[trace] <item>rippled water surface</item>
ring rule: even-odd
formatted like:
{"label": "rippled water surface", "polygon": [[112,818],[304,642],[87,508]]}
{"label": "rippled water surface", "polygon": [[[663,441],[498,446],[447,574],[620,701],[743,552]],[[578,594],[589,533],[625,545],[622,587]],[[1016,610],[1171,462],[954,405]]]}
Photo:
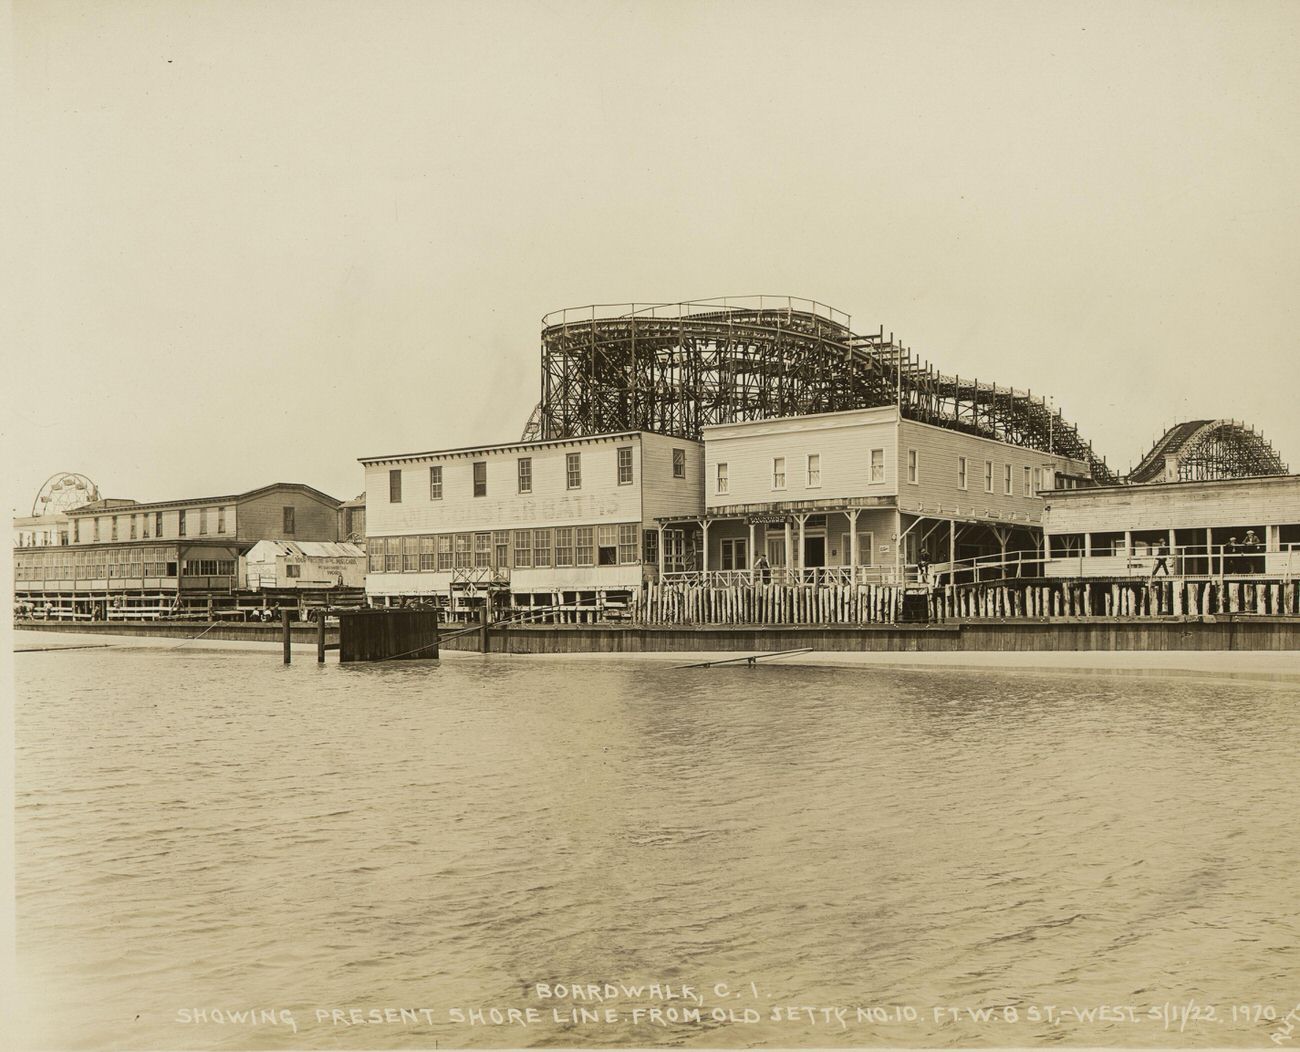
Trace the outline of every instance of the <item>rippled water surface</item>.
{"label": "rippled water surface", "polygon": [[[1295,684],[1200,678],[953,669],[673,668],[674,662],[456,657],[433,663],[318,668],[304,651],[287,670],[273,651],[126,648],[17,654],[17,899],[23,1041],[30,1048],[361,1048],[562,1045],[1265,1045],[1300,998],[1300,725]],[[470,1009],[536,1009],[528,1025],[452,1022]],[[538,984],[600,984],[603,1000],[539,999]],[[1106,1020],[1048,1019],[1059,1012],[1107,1006]],[[571,1021],[576,1007],[614,1013],[614,1022]],[[250,1022],[225,1012],[278,1012]]]}

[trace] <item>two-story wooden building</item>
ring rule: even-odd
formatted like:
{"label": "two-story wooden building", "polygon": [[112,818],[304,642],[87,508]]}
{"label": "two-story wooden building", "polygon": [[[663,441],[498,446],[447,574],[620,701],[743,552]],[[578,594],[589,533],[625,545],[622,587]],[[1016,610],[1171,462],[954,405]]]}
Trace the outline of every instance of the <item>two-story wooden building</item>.
{"label": "two-story wooden building", "polygon": [[658,564],[658,517],[700,512],[703,505],[703,453],[701,443],[644,432],[627,433],[361,458],[365,469],[367,548],[370,563],[366,586],[371,601],[381,606],[417,600],[439,605],[456,615],[480,606],[489,593],[497,604],[522,609],[578,611],[616,609],[640,589],[646,569]]}
{"label": "two-story wooden building", "polygon": [[98,501],[67,511],[68,533],[66,546],[15,550],[15,598],[20,605],[48,617],[88,619],[154,617],[233,604],[239,590],[240,556],[261,539],[336,541],[339,501],[307,485],[279,482],[240,494],[156,502]]}
{"label": "two-story wooden building", "polygon": [[897,580],[923,556],[938,573],[980,559],[997,562],[1009,557],[1035,561],[1040,551],[1044,492],[1088,480],[1087,465],[1067,457],[904,419],[894,406],[743,422],[705,427],[705,504],[702,514],[666,516],[659,520],[661,565],[665,573],[749,570],[761,553],[773,571],[815,579]]}

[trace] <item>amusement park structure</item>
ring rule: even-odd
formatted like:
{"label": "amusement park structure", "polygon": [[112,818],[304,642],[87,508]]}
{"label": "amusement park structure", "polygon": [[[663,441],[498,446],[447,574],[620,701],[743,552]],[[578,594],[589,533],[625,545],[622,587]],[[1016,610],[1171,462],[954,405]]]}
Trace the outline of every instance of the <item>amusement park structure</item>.
{"label": "amusement park structure", "polygon": [[1117,482],[1117,476],[1078,431],[1041,397],[993,383],[941,373],[883,330],[862,336],[851,331],[849,316],[822,303],[789,297],[751,296],[667,304],[594,305],[557,311],[542,319],[542,398],[527,429],[545,440],[643,429],[697,440],[706,425],[893,405],[908,419],[1086,461],[1096,482]]}
{"label": "amusement park structure", "polygon": [[1124,481],[1136,484],[1167,481],[1202,481],[1287,474],[1287,466],[1268,442],[1252,428],[1240,422],[1220,419],[1188,421],[1171,427],[1154,445]]}
{"label": "amusement park structure", "polygon": [[746,296],[675,303],[592,305],[561,310],[543,317],[541,399],[525,427],[524,440],[568,438],[639,429],[697,439],[706,425],[893,405],[908,419],[1073,458],[1088,463],[1094,484],[1235,478],[1286,473],[1287,467],[1263,437],[1245,425],[1229,420],[1193,420],[1168,430],[1127,477],[1112,470],[1079,431],[1042,397],[992,382],[941,373],[883,330],[863,335],[852,332],[850,316],[820,302],[790,297]]}

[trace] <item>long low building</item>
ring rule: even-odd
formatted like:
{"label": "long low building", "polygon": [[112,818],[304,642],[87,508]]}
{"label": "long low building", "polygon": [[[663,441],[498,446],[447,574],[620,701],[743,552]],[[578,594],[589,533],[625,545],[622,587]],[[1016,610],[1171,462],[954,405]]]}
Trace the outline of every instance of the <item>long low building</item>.
{"label": "long low building", "polygon": [[1180,481],[1089,488],[1050,494],[1044,524],[1048,547],[1047,575],[1056,577],[1117,578],[1149,576],[1154,573],[1176,576],[1227,576],[1253,574],[1290,578],[1300,575],[1300,475],[1285,475],[1199,481]]}
{"label": "long low building", "polygon": [[270,539],[337,541],[339,500],[300,483],[277,483],[239,494],[142,503],[121,500],[93,502],[66,512],[68,524],[67,544],[14,550],[15,598],[19,607],[47,617],[83,619],[149,618],[234,604],[240,589],[240,558],[259,541]]}
{"label": "long low building", "polygon": [[581,438],[463,448],[365,458],[368,596],[380,606],[421,600],[460,615],[481,606],[490,593],[517,608],[615,611],[628,603],[641,586],[646,570],[659,564],[657,518],[699,510],[703,499],[703,449],[699,442],[642,432],[626,432]]}

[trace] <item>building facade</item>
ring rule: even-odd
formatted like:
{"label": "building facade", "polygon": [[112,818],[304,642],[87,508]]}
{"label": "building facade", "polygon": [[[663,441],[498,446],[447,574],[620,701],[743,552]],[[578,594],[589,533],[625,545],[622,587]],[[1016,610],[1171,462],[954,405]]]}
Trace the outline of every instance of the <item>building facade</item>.
{"label": "building facade", "polygon": [[322,593],[352,593],[359,598],[364,588],[366,569],[365,550],[358,545],[346,542],[294,540],[260,540],[248,550],[242,559],[241,587],[251,591],[288,591]]}
{"label": "building facade", "polygon": [[639,431],[589,437],[365,458],[368,596],[380,605],[416,600],[436,604],[457,615],[478,607],[490,593],[495,601],[521,609],[614,609],[639,589],[645,575],[658,565],[656,518],[700,511],[703,505],[702,444]]}
{"label": "building facade", "polygon": [[15,549],[15,597],[19,605],[50,617],[86,619],[157,617],[234,601],[240,589],[240,558],[260,539],[337,540],[339,501],[304,484],[280,483],[234,495],[155,502],[98,501],[69,511],[67,543],[50,548]]}
{"label": "building facade", "polygon": [[1197,577],[1260,574],[1291,579],[1300,574],[1300,476],[1286,475],[1206,481],[1183,481],[1091,488],[1050,494],[1046,504],[1045,529],[1048,548],[1047,575],[1056,577],[1117,578],[1149,576],[1153,573]]}
{"label": "building facade", "polygon": [[666,516],[659,520],[661,563],[664,573],[750,570],[761,554],[770,568],[801,573],[807,578],[894,579],[924,558],[938,573],[978,560],[1038,559],[1045,491],[1088,482],[1088,466],[1082,461],[901,418],[895,406],[711,426],[704,429],[705,489],[703,514]]}

